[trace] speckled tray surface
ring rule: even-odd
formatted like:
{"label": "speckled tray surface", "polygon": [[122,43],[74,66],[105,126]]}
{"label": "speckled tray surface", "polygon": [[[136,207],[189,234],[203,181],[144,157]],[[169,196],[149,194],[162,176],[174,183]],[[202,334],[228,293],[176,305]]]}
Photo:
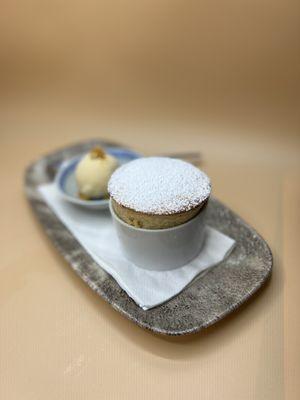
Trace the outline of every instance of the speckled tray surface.
{"label": "speckled tray surface", "polygon": [[52,181],[61,162],[71,157],[89,150],[95,144],[111,146],[115,144],[96,140],[86,142],[77,144],[49,154],[29,166],[25,175],[25,187],[27,196],[34,211],[52,242],[74,270],[88,285],[122,314],[143,328],[149,329],[157,333],[169,335],[180,335],[194,333],[213,324],[236,309],[256,292],[266,281],[271,274],[272,266],[272,255],[266,242],[248,225],[229,209],[213,197],[208,204],[208,224],[236,240],[236,247],[228,258],[223,262],[209,271],[205,276],[195,281],[178,295],[166,303],[155,308],[145,311],[134,302],[109,274],[104,271],[89,255],[43,200],[37,190],[38,185]]}

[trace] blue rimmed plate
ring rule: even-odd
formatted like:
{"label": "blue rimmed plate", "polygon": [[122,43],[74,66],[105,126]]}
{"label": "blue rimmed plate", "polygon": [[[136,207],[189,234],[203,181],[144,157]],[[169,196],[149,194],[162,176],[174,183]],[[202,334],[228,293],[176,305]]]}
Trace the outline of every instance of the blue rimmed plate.
{"label": "blue rimmed plate", "polygon": [[[84,207],[91,209],[104,209],[108,208],[109,203],[109,199],[101,199],[85,200],[81,199],[78,195],[78,189],[75,177],[75,170],[78,163],[82,158],[85,154],[82,154],[63,162],[60,166],[55,179],[56,185],[60,194],[65,200],[70,202],[76,205]],[[122,165],[137,158],[141,157],[141,155],[135,152],[128,149],[113,147],[114,148],[107,147],[105,151],[116,158],[121,166]]]}

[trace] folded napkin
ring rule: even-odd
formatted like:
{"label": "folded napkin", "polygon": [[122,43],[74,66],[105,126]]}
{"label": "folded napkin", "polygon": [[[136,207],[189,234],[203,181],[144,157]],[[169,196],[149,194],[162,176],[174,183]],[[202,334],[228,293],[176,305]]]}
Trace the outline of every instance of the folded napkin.
{"label": "folded napkin", "polygon": [[200,254],[191,262],[184,266],[174,270],[164,271],[152,271],[141,269],[125,258],[121,248],[108,211],[96,210],[89,210],[72,205],[61,198],[54,183],[39,186],[39,190],[45,201],[91,256],[106,272],[110,274],[135,302],[145,310],[152,308],[167,301],[182,291],[195,277],[207,272],[209,268],[223,261],[234,247],[235,241],[229,237],[208,226],[205,229],[205,242]]}

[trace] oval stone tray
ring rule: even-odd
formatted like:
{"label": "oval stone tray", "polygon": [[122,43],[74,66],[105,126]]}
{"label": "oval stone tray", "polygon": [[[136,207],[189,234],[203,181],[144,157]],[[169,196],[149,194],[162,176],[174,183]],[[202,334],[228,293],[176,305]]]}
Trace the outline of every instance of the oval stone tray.
{"label": "oval stone tray", "polygon": [[264,284],[271,274],[272,266],[272,255],[267,244],[255,231],[233,212],[216,199],[210,199],[207,212],[208,224],[236,240],[236,245],[233,251],[227,259],[217,266],[213,268],[204,276],[195,280],[178,295],[169,301],[155,308],[145,311],[138,306],[120,287],[115,280],[96,263],[45,203],[37,190],[38,185],[52,181],[60,164],[70,158],[87,151],[94,145],[111,146],[118,145],[100,140],[91,140],[50,153],[28,167],[25,174],[25,190],[31,206],[54,245],[74,270],[92,289],[109,303],[115,309],[139,326],[160,334],[171,335],[181,335],[195,333],[215,323],[236,309],[247,300]]}

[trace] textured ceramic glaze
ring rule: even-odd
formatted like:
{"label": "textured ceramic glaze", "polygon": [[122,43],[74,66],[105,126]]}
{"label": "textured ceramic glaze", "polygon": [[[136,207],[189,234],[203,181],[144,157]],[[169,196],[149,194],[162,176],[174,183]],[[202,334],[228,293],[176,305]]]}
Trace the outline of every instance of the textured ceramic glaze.
{"label": "textured ceramic glaze", "polygon": [[34,211],[54,245],[80,277],[94,290],[122,314],[143,328],[149,329],[157,333],[169,335],[180,335],[198,332],[203,328],[210,326],[236,309],[256,292],[270,276],[272,268],[272,256],[269,248],[265,241],[248,225],[229,209],[217,200],[211,197],[207,210],[206,218],[208,224],[236,240],[235,249],[227,259],[198,280],[197,279],[177,296],[166,303],[150,310],[144,311],[123,291],[114,279],[101,268],[87,253],[46,204],[41,197],[37,190],[37,185],[52,181],[61,162],[89,150],[93,145],[114,145],[100,140],[91,140],[52,153],[42,158],[28,167],[25,176],[25,183],[26,193]]}

